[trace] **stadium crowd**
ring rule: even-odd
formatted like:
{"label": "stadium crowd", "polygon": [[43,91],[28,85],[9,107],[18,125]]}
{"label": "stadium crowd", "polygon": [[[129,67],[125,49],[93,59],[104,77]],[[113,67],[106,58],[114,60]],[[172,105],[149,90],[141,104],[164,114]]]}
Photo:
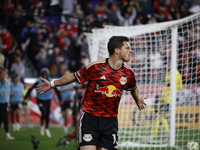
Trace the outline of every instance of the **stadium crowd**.
{"label": "stadium crowd", "polygon": [[50,69],[51,77],[60,77],[64,70],[76,71],[82,66],[87,64],[90,59],[87,39],[83,33],[86,32],[91,32],[93,28],[103,28],[104,25],[129,26],[169,21],[183,18],[191,14],[199,11],[200,2],[197,0],[66,0],[68,1],[60,0],[4,0],[0,2],[0,31],[0,66],[7,68],[9,75],[17,74],[21,77],[21,81],[24,82],[26,66],[25,59],[28,59],[32,64],[37,72],[37,77],[42,67],[47,67]]}

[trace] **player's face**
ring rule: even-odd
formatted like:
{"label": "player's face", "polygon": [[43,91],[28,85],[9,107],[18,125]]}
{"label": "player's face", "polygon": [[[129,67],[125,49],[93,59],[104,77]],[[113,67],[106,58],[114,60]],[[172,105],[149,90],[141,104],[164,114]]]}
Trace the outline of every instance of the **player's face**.
{"label": "player's face", "polygon": [[129,43],[126,41],[124,41],[123,44],[124,44],[121,48],[119,54],[121,58],[123,61],[124,62],[129,62],[131,58],[132,54],[132,50]]}

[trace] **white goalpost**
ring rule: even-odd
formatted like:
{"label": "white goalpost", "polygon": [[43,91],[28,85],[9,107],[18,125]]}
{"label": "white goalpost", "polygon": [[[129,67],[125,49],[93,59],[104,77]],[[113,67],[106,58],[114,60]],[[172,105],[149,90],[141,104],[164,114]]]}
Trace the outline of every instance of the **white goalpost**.
{"label": "white goalpost", "polygon": [[182,19],[161,23],[145,25],[123,27],[121,26],[106,26],[101,29],[93,29],[91,33],[85,33],[89,43],[90,60],[93,61],[103,58],[108,57],[107,47],[107,43],[110,37],[116,35],[123,35],[129,37],[131,47],[133,51],[133,56],[128,65],[130,65],[134,71],[136,76],[137,85],[140,91],[140,95],[147,95],[149,99],[145,100],[147,106],[144,111],[139,111],[136,106],[134,101],[128,91],[124,92],[120,103],[118,120],[119,122],[119,140],[118,149],[125,150],[145,149],[156,150],[160,149],[164,150],[185,150],[188,142],[193,141],[200,143],[200,78],[199,74],[200,68],[200,12]]}

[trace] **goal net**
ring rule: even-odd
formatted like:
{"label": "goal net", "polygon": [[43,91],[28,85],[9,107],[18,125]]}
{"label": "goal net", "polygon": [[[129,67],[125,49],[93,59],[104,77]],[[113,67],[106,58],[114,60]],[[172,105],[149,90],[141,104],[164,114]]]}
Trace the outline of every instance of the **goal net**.
{"label": "goal net", "polygon": [[134,101],[129,92],[124,92],[122,98],[119,109],[119,141],[118,143],[119,149],[125,150],[148,149],[155,150],[153,149],[171,150],[177,149],[181,150],[186,149],[186,146],[189,141],[197,141],[200,145],[200,12],[183,19],[167,22],[154,24],[135,26],[124,27],[110,26],[106,26],[102,29],[93,29],[92,33],[85,33],[89,42],[89,46],[91,61],[103,58],[108,57],[107,47],[107,43],[110,37],[114,35],[121,35],[128,36],[130,40],[130,44],[133,51],[133,55],[131,60],[128,64],[131,66],[135,73],[138,87],[140,91],[140,95],[149,96],[145,101],[147,105],[144,111],[139,111],[136,106]]}

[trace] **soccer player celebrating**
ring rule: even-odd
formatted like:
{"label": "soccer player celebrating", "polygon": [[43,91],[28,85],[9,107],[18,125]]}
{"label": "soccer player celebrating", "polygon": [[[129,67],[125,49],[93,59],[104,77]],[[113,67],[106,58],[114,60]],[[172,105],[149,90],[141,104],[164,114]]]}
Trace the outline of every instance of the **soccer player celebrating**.
{"label": "soccer player celebrating", "polygon": [[48,80],[41,78],[44,82],[44,83],[37,85],[37,90],[39,93],[43,93],[47,91],[56,86],[60,86],[68,84],[77,81],[78,83],[82,83],[87,82],[87,88],[82,98],[81,108],[82,110],[80,121],[79,134],[79,150],[116,150],[118,138],[117,134],[118,130],[118,122],[117,118],[118,114],[118,108],[123,91],[126,90],[130,91],[131,94],[137,105],[139,110],[143,110],[146,105],[144,101],[147,97],[144,96],[140,97],[139,95],[139,91],[136,84],[134,72],[125,62],[129,62],[131,58],[132,52],[129,42],[128,38],[124,36],[112,36],[109,40],[107,47],[109,54],[109,58],[102,59],[91,63],[77,71],[73,73],[67,74],[63,76],[59,79],[49,82]]}

